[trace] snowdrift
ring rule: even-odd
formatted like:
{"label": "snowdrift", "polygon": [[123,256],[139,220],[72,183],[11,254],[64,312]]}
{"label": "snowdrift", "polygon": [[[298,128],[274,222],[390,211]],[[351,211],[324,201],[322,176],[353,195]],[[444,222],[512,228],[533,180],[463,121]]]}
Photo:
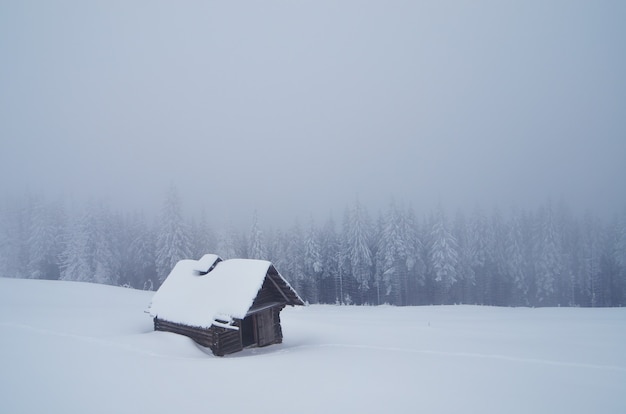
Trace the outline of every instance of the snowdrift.
{"label": "snowdrift", "polygon": [[508,413],[621,413],[626,412],[626,309],[530,308],[499,308],[468,306],[442,306],[405,308],[313,306],[286,309],[282,314],[285,343],[271,347],[251,349],[223,358],[213,357],[184,336],[152,331],[152,320],[145,312],[153,293],[93,284],[7,279],[0,279],[0,411],[8,413],[56,412],[79,413],[173,413],[229,412],[286,413],[356,412],[363,413],[465,412]]}

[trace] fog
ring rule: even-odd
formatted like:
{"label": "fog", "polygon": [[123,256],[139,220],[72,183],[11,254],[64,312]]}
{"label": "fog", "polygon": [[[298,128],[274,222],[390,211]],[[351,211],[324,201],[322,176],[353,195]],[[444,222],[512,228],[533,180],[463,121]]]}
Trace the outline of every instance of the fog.
{"label": "fog", "polygon": [[397,1],[155,1],[37,1],[1,2],[0,12],[0,198],[30,192],[77,201],[98,197],[124,209],[158,210],[171,183],[177,186],[186,210],[207,212],[213,223],[249,219],[255,209],[264,223],[290,223],[297,217],[341,215],[345,206],[357,199],[374,211],[385,207],[392,197],[425,212],[440,202],[449,209],[533,207],[549,199],[562,200],[575,209],[611,214],[626,208],[626,25],[626,3],[618,1],[433,2]]}

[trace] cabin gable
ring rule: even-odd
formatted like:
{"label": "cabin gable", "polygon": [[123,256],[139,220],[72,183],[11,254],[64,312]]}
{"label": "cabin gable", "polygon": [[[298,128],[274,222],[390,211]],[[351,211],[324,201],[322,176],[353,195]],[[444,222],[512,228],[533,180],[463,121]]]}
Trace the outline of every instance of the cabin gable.
{"label": "cabin gable", "polygon": [[258,309],[271,304],[282,304],[283,306],[287,304],[287,302],[285,298],[271,281],[268,276],[266,277],[261,288],[258,293],[248,313],[252,312],[256,309]]}

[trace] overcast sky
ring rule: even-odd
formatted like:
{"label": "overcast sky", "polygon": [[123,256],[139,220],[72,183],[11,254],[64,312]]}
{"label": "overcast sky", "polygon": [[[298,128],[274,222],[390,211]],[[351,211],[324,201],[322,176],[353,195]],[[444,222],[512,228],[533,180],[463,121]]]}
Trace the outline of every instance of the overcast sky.
{"label": "overcast sky", "polygon": [[374,213],[394,198],[427,212],[440,201],[450,210],[519,206],[533,208],[549,199],[566,201],[571,207],[613,213],[626,207],[626,1],[348,1],[344,0],[278,1],[0,1],[0,196],[29,191],[74,199],[101,198],[128,209],[159,209],[170,183],[177,185],[186,209],[204,209],[214,223],[250,218],[254,209],[268,222],[334,213],[336,218],[358,197]]}

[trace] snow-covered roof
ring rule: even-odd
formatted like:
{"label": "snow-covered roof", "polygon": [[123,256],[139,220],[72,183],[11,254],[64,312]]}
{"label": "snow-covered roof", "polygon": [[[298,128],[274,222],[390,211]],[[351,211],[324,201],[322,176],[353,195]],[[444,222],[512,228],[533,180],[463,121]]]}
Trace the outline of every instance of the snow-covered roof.
{"label": "snow-covered roof", "polygon": [[223,260],[217,255],[213,254],[205,254],[202,258],[198,260],[196,265],[193,270],[206,274],[218,263],[215,263]]}
{"label": "snow-covered roof", "polygon": [[[155,294],[149,309],[151,316],[191,326],[206,327],[216,324],[216,320],[229,322],[234,318],[243,319],[251,307],[272,265],[269,261],[246,259],[233,259],[222,261],[217,255],[205,255],[199,260],[180,260]],[[281,285],[288,293],[287,297],[293,297],[297,299],[287,304],[302,304],[301,300],[285,280],[274,270],[274,276],[278,276]]]}

